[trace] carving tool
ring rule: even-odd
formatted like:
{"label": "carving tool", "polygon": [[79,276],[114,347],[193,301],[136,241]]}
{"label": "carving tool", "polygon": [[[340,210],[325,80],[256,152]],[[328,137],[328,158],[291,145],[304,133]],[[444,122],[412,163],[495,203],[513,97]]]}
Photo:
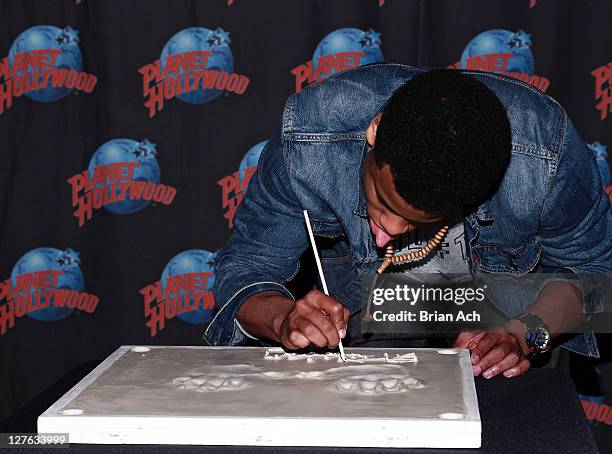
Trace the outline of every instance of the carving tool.
{"label": "carving tool", "polygon": [[[329,296],[328,288],[327,287],[321,264],[311,225],[309,217],[307,210],[303,210],[303,212],[311,244],[314,254],[318,270],[324,293]],[[338,346],[340,353],[340,358],[346,363],[346,359],[341,338]]]}

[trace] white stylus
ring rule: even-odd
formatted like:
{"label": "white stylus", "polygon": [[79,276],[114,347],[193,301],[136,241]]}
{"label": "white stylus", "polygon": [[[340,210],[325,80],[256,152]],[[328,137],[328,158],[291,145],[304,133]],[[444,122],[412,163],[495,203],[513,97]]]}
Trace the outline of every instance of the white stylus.
{"label": "white stylus", "polygon": [[[314,254],[324,293],[329,296],[328,288],[327,287],[321,264],[313,233],[309,217],[307,210],[303,210],[307,228],[309,235],[311,244]],[[341,338],[338,347],[340,352],[340,356],[342,361],[346,361],[346,359]]]}

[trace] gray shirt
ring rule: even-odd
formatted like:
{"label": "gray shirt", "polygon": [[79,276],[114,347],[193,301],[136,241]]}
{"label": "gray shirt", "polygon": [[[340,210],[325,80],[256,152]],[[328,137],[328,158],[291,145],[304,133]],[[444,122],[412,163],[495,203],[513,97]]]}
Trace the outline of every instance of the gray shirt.
{"label": "gray shirt", "polygon": [[[454,223],[440,245],[423,259],[398,266],[397,270],[409,275],[420,281],[433,279],[437,281],[441,278],[454,282],[460,282],[471,279],[465,242],[463,221]],[[441,227],[438,223],[428,225],[421,229],[402,235],[397,241],[400,248],[396,255],[419,250],[431,240]]]}

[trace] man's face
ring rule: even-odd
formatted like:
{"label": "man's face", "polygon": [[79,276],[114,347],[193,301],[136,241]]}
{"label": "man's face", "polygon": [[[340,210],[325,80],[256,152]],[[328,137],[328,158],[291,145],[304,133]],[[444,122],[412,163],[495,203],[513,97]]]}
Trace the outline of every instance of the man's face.
{"label": "man's face", "polygon": [[374,147],[366,155],[363,171],[364,190],[367,203],[367,213],[369,218],[370,226],[375,237],[377,246],[382,248],[392,239],[405,233],[415,230],[424,224],[431,223],[444,219],[444,215],[432,215],[414,207],[402,198],[396,191],[389,165],[385,164],[382,168],[378,168],[374,159]]}

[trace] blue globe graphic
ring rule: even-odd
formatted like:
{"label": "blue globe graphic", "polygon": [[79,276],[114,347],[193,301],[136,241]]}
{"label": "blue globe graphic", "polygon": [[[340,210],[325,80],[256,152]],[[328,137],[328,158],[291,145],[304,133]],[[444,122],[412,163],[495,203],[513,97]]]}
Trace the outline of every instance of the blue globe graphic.
{"label": "blue globe graphic", "polygon": [[[364,31],[354,28],[341,28],[325,36],[317,46],[313,55],[313,64],[315,71],[319,61],[319,57],[326,56],[342,52],[363,52],[366,54],[359,58],[359,67],[370,63],[383,62],[384,58],[380,47],[382,43],[380,39],[380,34],[371,29]],[[333,74],[337,71],[333,69],[327,76]]]}
{"label": "blue globe graphic", "polygon": [[[140,142],[129,139],[113,139],[100,146],[91,158],[88,169],[91,181],[96,167],[112,163],[134,162],[138,162],[140,165],[134,169],[132,181],[138,181],[151,182],[155,184],[160,184],[160,168],[155,156],[157,154],[154,144],[145,139]],[[128,214],[136,212],[143,209],[150,204],[150,200],[139,199],[129,200],[129,191],[128,189],[126,200],[110,203],[103,207],[116,214]],[[103,187],[103,184],[98,184],[97,187]],[[119,186],[116,193],[120,192]],[[126,181],[126,179],[116,181]]]}
{"label": "blue globe graphic", "polygon": [[[39,25],[30,28],[21,33],[15,40],[10,49],[8,57],[11,65],[15,62],[15,55],[24,52],[39,50],[58,49],[62,51],[57,57],[55,63],[55,68],[61,68],[72,69],[80,72],[83,68],[82,54],[78,46],[78,32],[69,26],[63,29],[49,25]],[[42,102],[50,102],[58,100],[66,96],[73,91],[73,88],[58,88],[48,87],[23,94],[32,100]],[[39,81],[43,81],[43,75],[39,73]],[[23,71],[17,71],[17,74],[24,75]],[[31,73],[28,77],[35,77]]]}
{"label": "blue globe graphic", "polygon": [[607,147],[597,141],[588,145],[592,151],[595,157],[598,167],[603,185],[605,187],[610,186],[611,180],[610,169],[607,160]]}
{"label": "blue globe graphic", "polygon": [[241,182],[244,181],[246,174],[246,169],[252,167],[257,166],[258,161],[262,151],[265,146],[268,142],[268,140],[260,142],[249,149],[244,156],[239,166],[239,177]]}
{"label": "blue globe graphic", "polygon": [[[160,59],[162,70],[166,67],[166,58],[171,55],[194,51],[210,51],[214,52],[207,57],[206,70],[224,71],[228,73],[233,73],[233,56],[228,44],[230,44],[229,33],[218,27],[213,31],[203,27],[194,27],[182,30],[171,37],[163,48]],[[194,104],[206,103],[220,96],[223,90],[200,88],[187,92],[175,96],[182,101]],[[194,81],[193,71],[187,71],[190,83]],[[184,69],[179,69],[178,72],[169,72],[173,76],[185,73]]]}
{"label": "blue globe graphic", "polygon": [[[17,280],[17,276],[27,273],[32,273],[38,271],[62,271],[62,274],[58,277],[56,289],[62,289],[75,290],[80,292],[84,290],[84,278],[79,266],[80,261],[78,257],[78,253],[70,249],[63,251],[55,248],[47,247],[41,247],[33,250],[27,253],[18,260],[11,273],[11,279],[12,285],[16,285]],[[61,308],[53,307],[53,302],[51,301],[48,307],[27,313],[28,317],[41,321],[55,321],[65,318],[73,312],[75,308]]]}
{"label": "blue globe graphic", "polygon": [[[214,272],[212,264],[215,256],[215,254],[205,250],[197,249],[193,249],[182,252],[171,259],[163,270],[161,279],[162,285],[162,289],[166,287],[167,278],[170,276],[180,275],[190,273]],[[214,308],[203,310],[200,306],[199,309],[175,315],[180,319],[191,324],[201,324],[210,321],[214,312]],[[208,278],[206,285],[206,289],[211,290],[214,283],[214,274]],[[194,304],[193,299],[190,304]]]}
{"label": "blue globe graphic", "polygon": [[515,33],[502,29],[492,29],[478,35],[469,42],[461,56],[461,68],[467,68],[467,62],[469,58],[479,56],[501,53],[511,53],[512,55],[509,59],[505,71],[532,75],[534,71],[534,58],[530,48],[531,44],[531,36],[522,30],[519,30]]}

